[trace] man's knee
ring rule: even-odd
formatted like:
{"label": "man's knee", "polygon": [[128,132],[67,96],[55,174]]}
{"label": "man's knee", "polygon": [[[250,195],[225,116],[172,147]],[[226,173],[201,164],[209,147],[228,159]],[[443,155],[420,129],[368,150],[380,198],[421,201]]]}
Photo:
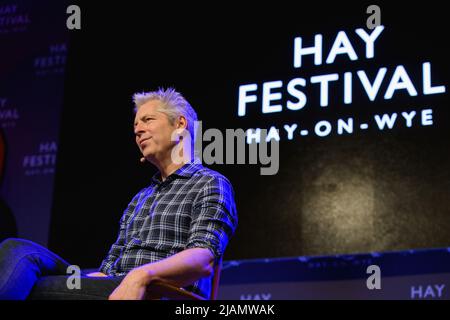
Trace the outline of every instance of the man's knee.
{"label": "man's knee", "polygon": [[33,245],[30,241],[18,238],[8,238],[6,239],[0,243],[0,251],[3,252],[11,252],[16,250],[20,248],[24,248],[25,247]]}

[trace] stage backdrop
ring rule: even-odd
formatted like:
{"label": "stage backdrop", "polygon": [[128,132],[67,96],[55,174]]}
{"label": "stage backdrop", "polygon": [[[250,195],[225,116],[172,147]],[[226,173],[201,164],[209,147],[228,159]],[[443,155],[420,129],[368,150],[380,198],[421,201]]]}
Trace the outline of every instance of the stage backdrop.
{"label": "stage backdrop", "polygon": [[279,141],[279,171],[274,175],[261,175],[261,165],[219,163],[205,164],[226,175],[234,186],[239,216],[239,226],[224,259],[274,258],[444,247],[450,244],[450,150],[448,141],[450,126],[448,85],[449,67],[449,45],[445,38],[446,12],[440,3],[419,5],[399,6],[381,4],[381,25],[373,30],[366,27],[367,5],[304,5],[277,4],[247,8],[222,6],[207,8],[189,8],[190,15],[182,7],[168,15],[164,8],[112,5],[107,8],[89,3],[82,8],[84,23],[81,31],[73,37],[67,68],[67,77],[55,190],[50,246],[74,262],[97,267],[117,235],[119,218],[134,194],[147,184],[154,171],[150,164],[141,165],[132,130],[133,118],[132,93],[172,86],[181,91],[197,110],[204,131],[209,128],[230,129],[242,128],[254,139],[261,138],[259,129],[267,129],[270,139]]}
{"label": "stage backdrop", "polygon": [[0,6],[0,130],[1,139],[0,152],[0,240],[14,236],[29,239],[47,246],[49,232],[56,158],[59,140],[59,123],[63,100],[64,72],[68,47],[68,31],[66,27],[66,8],[65,1],[1,1]]}

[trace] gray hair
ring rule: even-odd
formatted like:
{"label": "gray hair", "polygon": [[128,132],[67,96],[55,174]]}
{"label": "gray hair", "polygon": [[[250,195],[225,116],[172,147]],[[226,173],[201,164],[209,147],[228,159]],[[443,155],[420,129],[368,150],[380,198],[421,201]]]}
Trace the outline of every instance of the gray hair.
{"label": "gray hair", "polygon": [[165,90],[161,87],[156,91],[137,93],[133,94],[133,101],[135,105],[135,112],[145,103],[152,100],[159,100],[161,104],[157,111],[166,114],[171,124],[180,116],[184,116],[187,121],[187,129],[191,137],[192,141],[194,141],[195,133],[194,123],[198,119],[195,111],[185,98],[173,88],[170,87]]}

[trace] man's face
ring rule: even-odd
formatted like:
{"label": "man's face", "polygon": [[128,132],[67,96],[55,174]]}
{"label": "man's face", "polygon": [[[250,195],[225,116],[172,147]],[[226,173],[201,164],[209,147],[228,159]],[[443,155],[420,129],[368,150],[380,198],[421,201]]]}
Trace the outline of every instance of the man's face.
{"label": "man's face", "polygon": [[171,156],[171,152],[176,143],[177,142],[171,141],[172,134],[176,128],[176,120],[173,125],[170,122],[166,114],[157,111],[161,102],[158,100],[151,100],[140,106],[136,114],[134,125],[134,130],[136,137],[136,142],[144,157],[150,160],[156,159],[158,161],[163,161],[167,159]]}

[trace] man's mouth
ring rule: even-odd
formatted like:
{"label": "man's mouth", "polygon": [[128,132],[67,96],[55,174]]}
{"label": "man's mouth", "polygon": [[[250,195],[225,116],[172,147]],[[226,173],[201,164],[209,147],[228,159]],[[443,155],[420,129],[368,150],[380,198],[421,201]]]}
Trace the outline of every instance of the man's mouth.
{"label": "man's mouth", "polygon": [[146,138],[145,138],[139,141],[139,144],[142,148],[146,141],[147,141],[152,138],[150,137]]}

